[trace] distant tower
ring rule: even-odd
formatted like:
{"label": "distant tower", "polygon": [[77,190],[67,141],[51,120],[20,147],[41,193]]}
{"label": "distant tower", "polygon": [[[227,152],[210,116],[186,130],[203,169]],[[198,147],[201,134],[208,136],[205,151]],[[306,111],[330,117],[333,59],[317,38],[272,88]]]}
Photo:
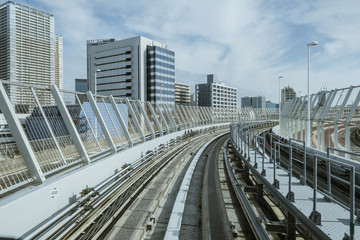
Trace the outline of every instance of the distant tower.
{"label": "distant tower", "polygon": [[[48,87],[52,84],[55,84],[55,76],[58,75],[58,79],[59,87],[62,77],[62,66],[58,65],[58,74],[55,73],[56,66],[55,62],[56,52],[55,54],[56,45],[60,46],[60,38],[57,45],[56,40],[54,26],[54,18],[52,14],[27,6],[22,5],[14,2],[8,1],[0,6],[0,31],[2,32],[0,44],[0,79]],[[14,104],[24,106],[34,105],[34,99],[30,91],[26,88],[12,85],[6,89],[9,95],[10,101]],[[42,104],[51,104],[51,99],[50,92],[38,90],[37,95]],[[62,60],[62,46],[58,48],[59,63],[61,54],[61,62]]]}
{"label": "distant tower", "polygon": [[289,99],[293,99],[296,98],[296,93],[293,88],[292,88],[288,86],[281,89],[281,106],[285,106],[284,105]]}

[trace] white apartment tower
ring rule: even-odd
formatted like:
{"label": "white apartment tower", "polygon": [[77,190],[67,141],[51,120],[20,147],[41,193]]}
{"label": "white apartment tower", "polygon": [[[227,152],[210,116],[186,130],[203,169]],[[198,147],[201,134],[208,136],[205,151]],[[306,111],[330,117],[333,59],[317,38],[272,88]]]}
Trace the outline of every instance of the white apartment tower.
{"label": "white apartment tower", "polygon": [[208,74],[207,77],[207,83],[201,84],[197,84],[195,87],[195,92],[197,96],[197,102],[198,106],[204,106],[218,108],[237,108],[237,88],[227,86],[223,83],[216,83],[217,77],[213,74]]}
{"label": "white apartment tower", "polygon": [[284,105],[289,99],[293,99],[296,98],[296,93],[293,88],[292,88],[288,86],[281,89],[281,106],[285,106]]}
{"label": "white apartment tower", "polygon": [[131,99],[145,101],[171,103],[175,103],[175,61],[174,52],[168,50],[166,45],[141,36],[131,38],[122,40],[109,39],[97,40],[87,40],[87,73],[88,85],[87,89],[94,93],[101,95],[112,95],[115,97],[126,97]]}
{"label": "white apartment tower", "polygon": [[180,105],[190,105],[190,86],[189,84],[177,83],[176,81],[175,86],[175,104]]}
{"label": "white apartment tower", "polygon": [[[56,59],[58,55],[58,62],[62,61],[62,40],[55,38],[54,19],[52,14],[27,6],[10,1],[0,4],[0,79],[2,79],[47,87],[56,82],[56,76],[58,76],[58,86],[62,86],[62,64],[55,65]],[[7,89],[10,99],[13,104],[28,105],[33,101],[33,97],[30,91],[26,91],[20,87],[12,86]],[[38,95],[39,99],[43,104],[51,104],[50,91],[45,91]],[[58,52],[56,55],[56,48]]]}

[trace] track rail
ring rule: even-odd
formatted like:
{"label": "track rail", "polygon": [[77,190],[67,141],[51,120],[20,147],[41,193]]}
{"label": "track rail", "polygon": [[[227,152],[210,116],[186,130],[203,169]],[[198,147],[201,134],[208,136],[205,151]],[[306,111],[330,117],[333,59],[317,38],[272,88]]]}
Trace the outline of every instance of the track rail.
{"label": "track rail", "polygon": [[[103,233],[116,217],[122,214],[136,197],[146,186],[149,181],[170,161],[180,152],[185,150],[189,145],[193,144],[192,141],[185,141],[190,137],[194,136],[195,132],[188,132],[183,138],[171,141],[169,145],[173,146],[177,144],[176,148],[167,148],[162,145],[156,152],[150,151],[144,157],[129,165],[123,166],[123,170],[108,179],[100,185],[95,188],[88,188],[84,189],[82,198],[75,204],[66,209],[60,214],[44,225],[40,229],[25,237],[28,239],[96,239]],[[195,139],[200,139],[204,136],[195,136]]]}
{"label": "track rail", "polygon": [[252,205],[249,201],[245,193],[242,189],[242,185],[237,179],[235,175],[235,170],[230,164],[230,162],[228,158],[228,152],[226,148],[224,150],[224,157],[226,169],[232,185],[232,187],[244,213],[257,240],[258,239],[263,239],[261,240],[271,239],[268,233],[262,224],[254,210]]}

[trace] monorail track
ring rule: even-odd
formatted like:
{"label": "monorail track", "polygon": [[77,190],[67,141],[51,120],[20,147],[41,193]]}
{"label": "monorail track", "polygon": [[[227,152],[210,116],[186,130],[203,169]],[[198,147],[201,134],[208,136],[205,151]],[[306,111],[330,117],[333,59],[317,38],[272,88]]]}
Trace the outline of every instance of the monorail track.
{"label": "monorail track", "polygon": [[[203,141],[210,136],[204,137],[204,135],[196,136],[190,141],[191,137],[196,133],[188,133],[186,137],[178,140],[176,148],[167,148],[163,145],[155,152],[150,151],[142,158],[134,163],[123,166],[123,170],[113,176],[100,185],[94,188],[87,188],[82,191],[82,198],[75,204],[66,209],[53,219],[26,237],[28,239],[96,239],[103,235],[104,232],[109,231],[108,227],[112,225],[113,221],[123,214],[125,210],[129,207],[138,194],[143,190],[151,179],[169,162],[182,151],[186,150],[192,144]],[[176,144],[171,141],[170,145]]]}

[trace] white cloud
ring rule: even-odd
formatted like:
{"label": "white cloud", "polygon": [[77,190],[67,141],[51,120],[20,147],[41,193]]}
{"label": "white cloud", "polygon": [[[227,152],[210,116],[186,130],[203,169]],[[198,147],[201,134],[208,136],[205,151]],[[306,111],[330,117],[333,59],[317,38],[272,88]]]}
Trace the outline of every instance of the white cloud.
{"label": "white cloud", "polygon": [[[159,0],[150,1],[142,0],[134,1],[94,0],[90,1],[80,0],[39,0],[36,7],[55,14],[56,32],[64,36],[64,74],[66,81],[70,82],[77,77],[86,77],[86,40],[112,37],[119,39],[140,35],[144,35],[167,44],[169,49],[174,50],[176,55],[176,67],[179,74],[177,80],[192,84],[205,82],[207,73],[217,73],[219,80],[231,86],[239,88],[239,93],[251,95],[265,95],[267,99],[278,101],[278,75],[285,75],[282,84],[292,86],[297,91],[305,92],[307,71],[307,41],[319,40],[320,45],[311,49],[311,64],[312,90],[317,92],[326,82],[329,89],[358,84],[360,57],[360,2],[356,0],[339,1],[335,0],[303,1],[273,1],[231,0],[227,1],[205,0],[194,1],[184,0],[175,1]],[[23,1],[28,5],[36,3]]]}

